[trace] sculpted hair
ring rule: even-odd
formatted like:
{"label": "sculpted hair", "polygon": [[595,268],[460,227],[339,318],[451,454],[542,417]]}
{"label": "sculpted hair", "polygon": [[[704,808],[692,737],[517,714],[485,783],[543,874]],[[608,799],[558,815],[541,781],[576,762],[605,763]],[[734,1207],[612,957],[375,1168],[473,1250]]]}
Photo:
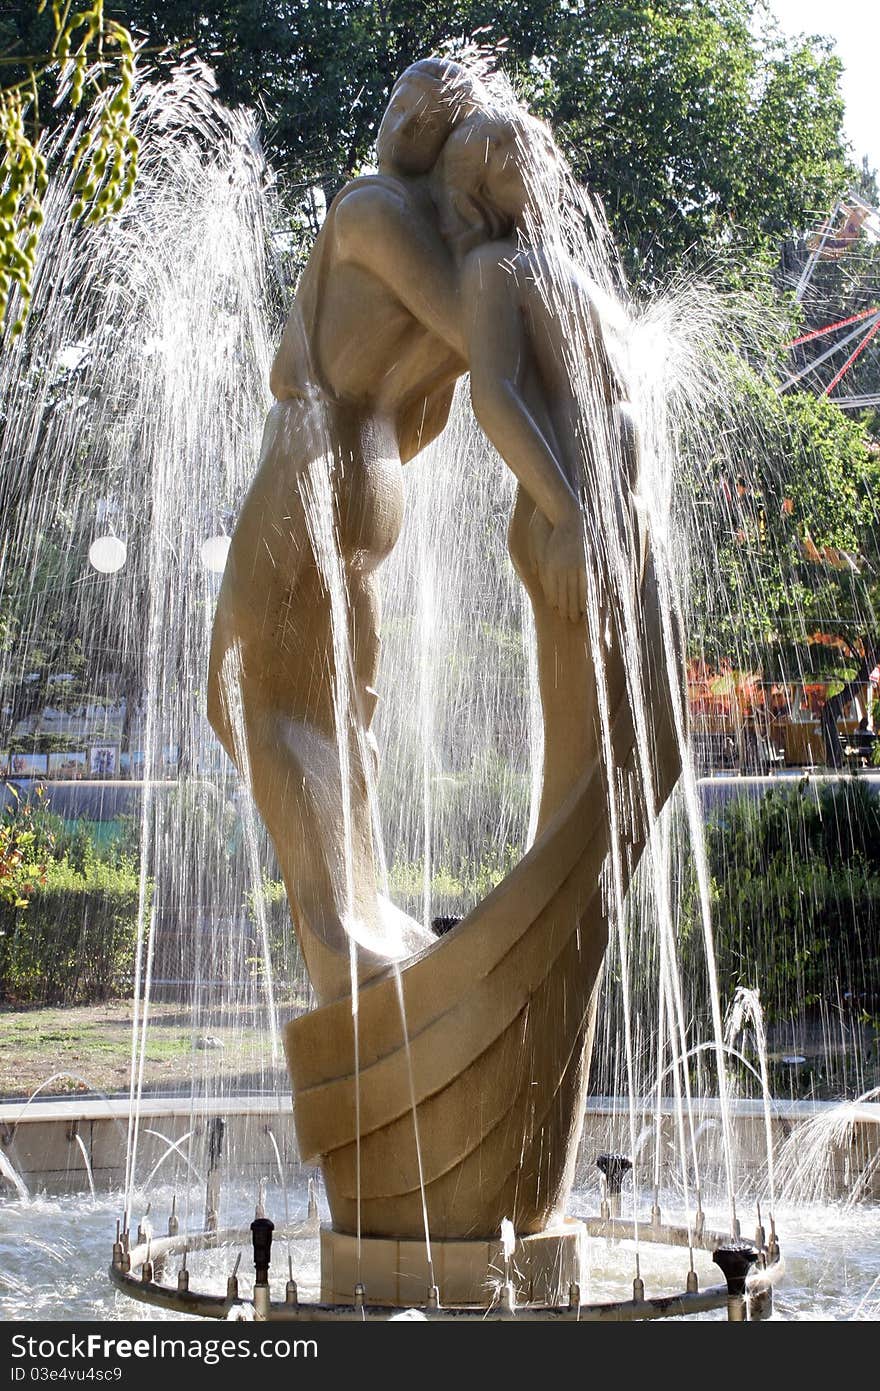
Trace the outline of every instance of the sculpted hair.
{"label": "sculpted hair", "polygon": [[480,79],[467,68],[454,60],[435,56],[419,60],[408,66],[395,81],[389,100],[402,82],[413,78],[435,82],[439,88],[438,103],[449,106],[450,128],[480,106],[488,106],[488,94]]}

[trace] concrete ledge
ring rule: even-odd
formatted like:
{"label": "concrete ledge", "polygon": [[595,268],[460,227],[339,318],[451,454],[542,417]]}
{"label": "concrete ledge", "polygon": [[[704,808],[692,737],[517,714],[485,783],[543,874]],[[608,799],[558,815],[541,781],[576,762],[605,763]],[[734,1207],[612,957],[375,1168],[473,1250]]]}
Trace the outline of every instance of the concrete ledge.
{"label": "concrete ledge", "polygon": [[[251,1095],[225,1098],[143,1097],[139,1121],[138,1174],[145,1180],[155,1166],[158,1183],[177,1166],[195,1181],[203,1182],[207,1167],[208,1127],[214,1117],[226,1119],[223,1165],[228,1172],[258,1178],[278,1173],[273,1137],[285,1167],[300,1164],[290,1096]],[[96,1186],[105,1190],[124,1184],[129,1098],[83,1097],[0,1103],[0,1150],[30,1190],[89,1191],[89,1167]],[[846,1124],[829,1144],[828,1197],[848,1196],[861,1173],[866,1177],[859,1196],[880,1199],[880,1103],[841,1103],[800,1101],[771,1103],[771,1131],[777,1157],[782,1144],[807,1123],[846,1115]],[[589,1185],[597,1153],[630,1150],[629,1108],[626,1099],[601,1097],[589,1099],[580,1150],[578,1186]],[[740,1100],[732,1103],[734,1156],[738,1172],[759,1172],[766,1163],[764,1107],[761,1102]],[[717,1098],[697,1098],[694,1102],[695,1125],[701,1129],[699,1144],[707,1164],[721,1157],[720,1107]],[[676,1120],[671,1101],[660,1106],[661,1150],[676,1164]],[[656,1111],[653,1103],[637,1114],[643,1161],[653,1152]],[[0,1193],[12,1186],[0,1170]]]}
{"label": "concrete ledge", "polygon": [[[191,1180],[203,1185],[208,1165],[209,1125],[216,1116],[224,1119],[223,1168],[229,1172],[252,1176],[255,1187],[261,1176],[277,1176],[278,1162],[274,1144],[285,1168],[299,1163],[290,1098],[252,1096],[222,1099],[143,1098],[138,1125],[138,1175],[145,1179],[155,1170],[157,1184],[168,1178],[176,1165]],[[55,1192],[88,1192],[90,1172],[96,1188],[107,1190],[124,1186],[129,1112],[129,1099],[76,1098],[25,1103],[6,1103],[0,1106],[0,1147],[28,1188]]]}

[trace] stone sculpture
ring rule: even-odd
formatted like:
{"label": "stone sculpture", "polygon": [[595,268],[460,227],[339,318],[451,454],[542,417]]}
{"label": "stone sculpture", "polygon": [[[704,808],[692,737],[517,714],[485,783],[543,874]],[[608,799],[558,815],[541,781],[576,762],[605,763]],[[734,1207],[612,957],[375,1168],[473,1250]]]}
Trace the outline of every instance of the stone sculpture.
{"label": "stone sculpture", "polygon": [[[555,1227],[569,1187],[584,1101],[597,982],[608,934],[601,871],[611,856],[625,892],[649,826],[677,778],[676,701],[644,519],[636,503],[640,449],[614,344],[614,312],[577,266],[543,244],[535,173],[559,159],[545,128],[516,108],[501,109],[476,77],[454,63],[432,59],[414,65],[399,78],[378,134],[379,175],[354,180],[335,198],[301,280],[270,378],[276,401],[266,425],[260,467],[236,527],[217,609],[209,685],[210,722],[248,782],[275,845],[319,1008],[289,1024],[285,1038],[301,1155],[323,1167],[333,1226],[323,1241],[324,1296],[347,1297],[359,1277],[376,1297],[404,1303],[433,1277],[445,1302],[478,1298],[489,1247],[506,1217],[525,1240],[518,1261],[537,1297],[576,1275],[577,1233]],[[519,482],[509,550],[534,607],[545,730],[544,782],[536,839],[518,866],[470,915],[439,940],[377,893],[369,797],[374,755],[370,733],[378,650],[377,567],[394,546],[403,520],[402,466],[444,428],[456,379],[469,370],[475,417]],[[614,576],[585,547],[592,428],[570,379],[573,344],[589,382],[619,475],[616,507],[604,522],[624,560]],[[650,776],[639,779],[626,666],[638,668],[650,716]],[[617,771],[642,789],[625,827],[605,811],[608,753]],[[634,613],[637,651],[623,656],[620,615]],[[598,690],[608,707],[606,759],[599,755]],[[350,679],[341,671],[340,625],[351,643]],[[320,525],[340,539],[323,554]]]}

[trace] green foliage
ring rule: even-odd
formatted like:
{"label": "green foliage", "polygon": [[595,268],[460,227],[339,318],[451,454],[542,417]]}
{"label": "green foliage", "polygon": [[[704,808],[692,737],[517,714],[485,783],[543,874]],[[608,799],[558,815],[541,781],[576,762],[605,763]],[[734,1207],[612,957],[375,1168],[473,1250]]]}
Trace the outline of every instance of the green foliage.
{"label": "green foliage", "polygon": [[[85,823],[66,824],[52,812],[49,798],[40,786],[33,801],[24,803],[18,798],[5,809],[0,826],[0,995],[22,1003],[71,1003],[99,999],[129,987],[136,933],[140,880],[137,857],[126,852],[126,840],[120,837],[99,851]],[[21,857],[14,863],[15,848]]]}
{"label": "green foliage", "polygon": [[130,22],[148,35],[148,45],[170,44],[172,56],[191,46],[216,70],[222,100],[256,106],[265,111],[269,148],[293,181],[319,185],[330,195],[369,159],[378,124],[396,76],[411,62],[437,50],[444,42],[482,29],[484,40],[508,38],[510,55],[525,66],[534,53],[544,51],[557,24],[554,8],[542,0],[350,0],[337,4],[274,0],[210,0],[197,4],[189,0],[126,0],[125,11]]}
{"label": "green foliage", "polygon": [[[773,790],[756,803],[746,798],[728,805],[707,827],[707,846],[712,886],[712,919],[721,998],[732,999],[737,986],[758,987],[769,1020],[795,1018],[825,1002],[832,1007],[846,999],[860,1016],[880,1022],[880,802],[868,784],[855,779],[823,788],[817,795],[805,781],[794,791]],[[685,972],[703,973],[701,936],[695,895],[689,894],[682,932]]]}
{"label": "green foliage", "polygon": [[293,986],[306,994],[309,989],[308,978],[297,936],[293,929],[286,891],[282,880],[267,877],[258,892],[248,892],[246,905],[248,917],[253,929],[253,949],[248,961],[253,976],[258,978],[264,975],[266,966],[263,945],[263,928],[265,928],[275,989]]}
{"label": "green foliage", "polygon": [[142,821],[140,816],[128,814],[117,818],[115,824],[115,833],[106,844],[106,849],[99,851],[104,857],[117,864],[122,860],[128,859],[137,863],[140,859],[141,853]]}
{"label": "green foliage", "polygon": [[[871,632],[880,594],[878,587],[877,517],[880,512],[880,455],[865,437],[860,425],[827,400],[801,391],[780,395],[745,368],[739,372],[739,399],[733,407],[742,454],[737,466],[721,460],[707,477],[704,467],[692,480],[701,531],[692,553],[713,567],[694,577],[693,655],[704,655],[713,663],[725,657],[744,669],[775,669],[810,670],[802,646],[816,631],[835,634],[861,655],[858,645]],[[838,556],[836,564],[823,558],[827,547]],[[824,648],[825,658],[840,661],[840,654]],[[795,661],[790,652],[796,644],[802,647]]]}
{"label": "green foliage", "polygon": [[[70,458],[56,505],[35,515],[33,503],[41,487],[56,489],[56,480],[48,475],[55,456],[47,447],[30,475],[7,467],[2,481],[3,532],[7,542],[0,603],[0,732],[7,748],[15,726],[38,715],[48,705],[63,710],[115,702],[124,697],[134,709],[142,688],[144,648],[129,640],[133,614],[138,611],[143,591],[147,546],[143,527],[123,518],[121,528],[131,527],[128,562],[120,574],[102,575],[82,569],[94,531],[97,499],[106,487],[106,475],[93,459]],[[57,394],[45,418],[46,427],[68,408],[81,384],[73,380],[59,380]],[[23,751],[53,751],[44,734],[38,744],[26,742]],[[1,659],[14,650],[16,660]]]}
{"label": "green foliage", "polygon": [[369,161],[379,121],[396,76],[411,62],[475,32],[488,45],[506,40],[503,65],[532,104],[558,128],[577,175],[602,197],[632,273],[641,280],[656,278],[693,249],[706,253],[738,242],[753,254],[803,224],[805,210],[828,205],[846,181],[838,60],[824,41],[790,42],[754,22],[761,11],[754,0],[626,0],[575,0],[552,6],[541,0],[354,0],[335,5],[273,0],[214,0],[195,6],[191,0],[129,0],[127,14],[155,43],[192,44],[217,71],[222,98],[265,108],[270,149],[292,182],[320,185],[328,196]]}
{"label": "green foliage", "polygon": [[564,125],[566,140],[577,174],[605,199],[613,229],[629,244],[629,266],[639,279],[650,279],[689,250],[738,244],[753,248],[775,243],[783,232],[801,225],[805,209],[826,206],[845,178],[839,63],[823,40],[793,43],[755,24],[758,8],[751,0],[699,0],[684,6],[677,0],[629,0],[623,4],[599,2],[567,5],[548,63],[545,111]]}
{"label": "green foliage", "polygon": [[[133,189],[137,168],[138,144],[130,125],[135,53],[131,33],[122,23],[104,16],[104,0],[87,0],[80,10],[62,0],[51,0],[52,34],[40,52],[12,53],[13,73],[0,89],[0,135],[3,141],[3,161],[0,170],[0,330],[4,326],[11,289],[18,288],[18,312],[10,330],[13,337],[21,333],[29,306],[36,251],[43,219],[42,200],[50,183],[47,162],[40,148],[39,88],[51,72],[54,78],[56,104],[66,99],[71,111],[95,102],[93,116],[81,136],[74,158],[78,170],[72,216],[95,223],[120,210]],[[38,20],[46,10],[47,0],[35,0],[33,18]]]}
{"label": "green foliage", "polygon": [[[459,865],[455,870],[442,865],[432,867],[431,884],[432,913],[436,916],[464,916],[489,894],[514,867],[521,857],[521,852],[516,846],[508,845],[500,854],[484,856],[481,860]],[[396,861],[389,871],[389,891],[396,904],[421,922],[424,885],[424,861],[407,861]]]}
{"label": "green foliage", "polygon": [[50,831],[41,823],[39,808],[20,804],[16,790],[11,788],[15,801],[4,808],[0,822],[0,904],[18,910],[27,909],[31,897],[39,886],[45,885],[47,873],[46,859],[55,846]]}
{"label": "green foliage", "polygon": [[91,856],[117,867],[126,861],[137,863],[140,857],[141,821],[139,817],[123,816],[110,823],[96,822],[80,819],[65,821],[52,810],[51,786],[36,785],[32,800],[23,800],[14,783],[9,783],[7,789],[15,800],[4,808],[3,821],[17,835],[27,835],[33,858],[41,864],[51,860],[66,860],[80,872],[84,872],[86,860]]}
{"label": "green foliage", "polygon": [[0,994],[17,1003],[67,1004],[99,1000],[130,989],[137,929],[140,880],[137,866],[129,860],[113,865],[88,853],[81,869],[66,858],[47,861],[44,880],[34,887],[27,909],[6,903],[0,904]]}
{"label": "green foliage", "polygon": [[14,285],[18,288],[22,309],[12,326],[12,336],[21,333],[30,297],[30,285],[41,224],[43,220],[42,199],[48,186],[46,160],[28,135],[25,126],[25,104],[20,90],[0,92],[0,129],[4,151],[0,190],[0,328],[5,321],[9,297]]}

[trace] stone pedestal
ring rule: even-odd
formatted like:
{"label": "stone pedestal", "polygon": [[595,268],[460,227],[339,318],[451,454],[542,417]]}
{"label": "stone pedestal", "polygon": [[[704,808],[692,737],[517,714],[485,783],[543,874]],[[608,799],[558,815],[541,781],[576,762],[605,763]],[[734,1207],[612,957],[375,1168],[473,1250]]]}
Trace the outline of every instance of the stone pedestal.
{"label": "stone pedestal", "polygon": [[[321,1302],[351,1304],[358,1279],[364,1284],[367,1303],[400,1307],[425,1306],[430,1282],[425,1241],[384,1238],[362,1238],[360,1269],[358,1269],[356,1237],[324,1227],[321,1231]],[[509,1272],[518,1303],[567,1304],[571,1281],[581,1285],[587,1237],[585,1225],[573,1219],[565,1219],[545,1232],[518,1238]],[[493,1302],[495,1288],[505,1280],[501,1238],[488,1240],[440,1240],[431,1242],[434,1278],[439,1290],[439,1303],[446,1307],[471,1304],[486,1305]]]}

